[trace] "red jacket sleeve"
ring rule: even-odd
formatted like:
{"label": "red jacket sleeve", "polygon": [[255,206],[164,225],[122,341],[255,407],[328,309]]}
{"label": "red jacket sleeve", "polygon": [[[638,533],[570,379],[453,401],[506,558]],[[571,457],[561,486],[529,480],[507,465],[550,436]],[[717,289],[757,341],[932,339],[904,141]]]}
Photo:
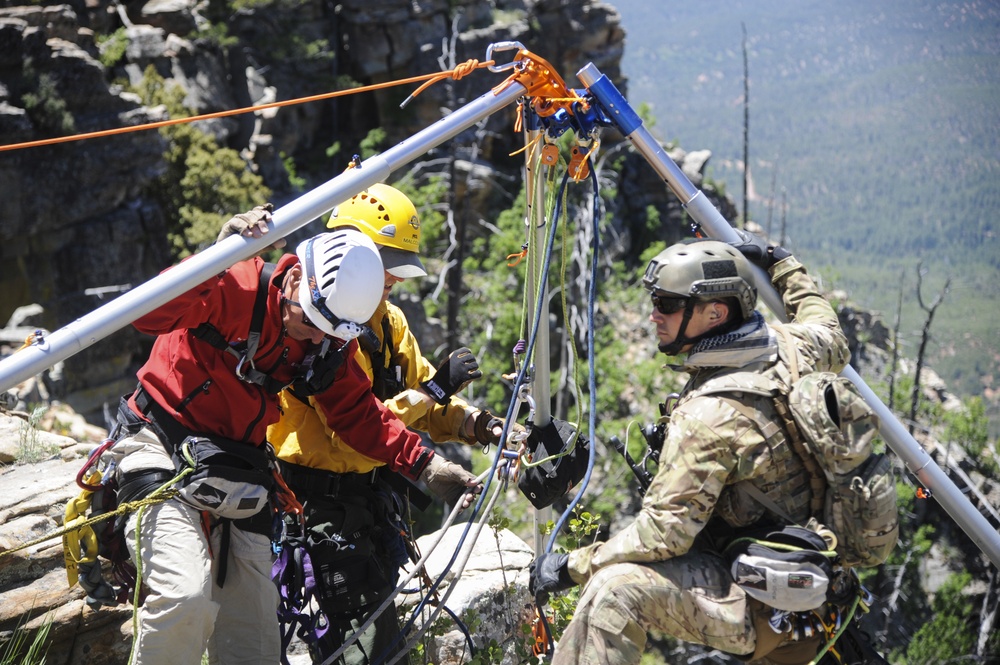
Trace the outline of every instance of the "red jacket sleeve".
{"label": "red jacket sleeve", "polygon": [[423,446],[419,435],[406,429],[405,424],[379,401],[371,391],[371,382],[356,360],[354,352],[349,354],[340,374],[329,389],[314,396],[315,403],[323,413],[328,425],[351,447],[367,456],[385,463],[389,468],[415,480],[426,466],[433,454],[432,450]]}

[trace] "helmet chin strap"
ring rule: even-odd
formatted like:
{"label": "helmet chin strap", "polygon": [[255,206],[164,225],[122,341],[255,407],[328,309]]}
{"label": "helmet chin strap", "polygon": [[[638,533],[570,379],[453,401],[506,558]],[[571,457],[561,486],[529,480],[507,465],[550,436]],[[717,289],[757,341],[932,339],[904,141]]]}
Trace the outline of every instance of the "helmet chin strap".
{"label": "helmet chin strap", "polygon": [[677,355],[681,350],[686,345],[699,340],[702,336],[689,339],[684,334],[691,318],[694,310],[695,303],[693,299],[689,299],[685,307],[684,312],[679,328],[674,340],[668,344],[659,344],[658,349],[666,355]]}

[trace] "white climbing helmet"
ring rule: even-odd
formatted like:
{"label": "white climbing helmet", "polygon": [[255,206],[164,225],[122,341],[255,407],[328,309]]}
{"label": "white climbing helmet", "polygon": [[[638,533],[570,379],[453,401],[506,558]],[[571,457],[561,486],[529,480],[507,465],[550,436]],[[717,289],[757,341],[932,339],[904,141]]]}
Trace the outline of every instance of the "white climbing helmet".
{"label": "white climbing helmet", "polygon": [[309,321],[327,334],[348,341],[362,333],[362,325],[370,319],[382,298],[384,283],[384,271],[377,247],[365,234],[354,229],[340,229],[334,232],[323,233],[300,243],[295,252],[302,266],[303,276],[299,286],[298,301]]}

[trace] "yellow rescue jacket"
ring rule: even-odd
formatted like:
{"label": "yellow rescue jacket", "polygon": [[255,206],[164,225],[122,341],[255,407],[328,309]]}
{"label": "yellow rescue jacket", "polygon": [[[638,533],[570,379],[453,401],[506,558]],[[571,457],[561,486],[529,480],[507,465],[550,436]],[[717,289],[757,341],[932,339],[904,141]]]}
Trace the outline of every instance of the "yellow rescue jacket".
{"label": "yellow rescue jacket", "polygon": [[[384,404],[410,428],[426,432],[433,442],[455,441],[474,443],[464,437],[463,426],[468,416],[478,410],[455,396],[447,405],[431,404],[410,392],[434,374],[435,368],[423,355],[403,313],[397,306],[383,300],[367,324],[374,332],[384,347],[383,319],[388,317],[392,342],[384,360],[386,368],[399,365],[405,390],[394,397],[386,400]],[[286,390],[278,395],[282,414],[278,422],[268,428],[268,440],[274,448],[278,458],[291,463],[339,473],[351,472],[364,473],[384,464],[346,445],[327,424],[321,412],[315,408],[312,396],[307,404]],[[370,379],[373,375],[371,355],[359,346],[356,359]]]}

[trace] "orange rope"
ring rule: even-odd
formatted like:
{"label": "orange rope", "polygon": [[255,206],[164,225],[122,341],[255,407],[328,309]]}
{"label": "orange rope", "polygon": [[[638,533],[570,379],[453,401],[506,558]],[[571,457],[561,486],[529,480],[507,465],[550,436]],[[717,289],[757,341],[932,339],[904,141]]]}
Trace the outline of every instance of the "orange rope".
{"label": "orange rope", "polygon": [[459,80],[479,67],[487,67],[496,63],[492,60],[481,64],[477,59],[471,59],[456,66],[454,70],[440,72],[434,75],[428,80],[423,83],[400,104],[401,108],[405,106],[413,99],[430,86],[439,81],[450,76],[454,80]]}
{"label": "orange rope", "polygon": [[80,134],[5,145],[0,145],[0,152],[117,135],[131,132],[165,127],[202,120],[226,117],[251,112],[322,100],[422,81],[427,81],[409,97],[414,97],[431,84],[448,76],[457,80],[478,68],[490,66],[494,61],[480,63],[474,58],[449,71],[438,72],[377,84],[294,99],[225,111],[216,112],[184,118],[179,118],[128,127],[123,127]]}
{"label": "orange rope", "polygon": [[[540,134],[533,139],[529,142],[525,144],[525,146],[514,151],[508,155],[512,157],[524,152],[530,148],[534,147],[542,139],[542,135]],[[518,124],[520,124],[521,114],[519,114],[517,120]]]}

